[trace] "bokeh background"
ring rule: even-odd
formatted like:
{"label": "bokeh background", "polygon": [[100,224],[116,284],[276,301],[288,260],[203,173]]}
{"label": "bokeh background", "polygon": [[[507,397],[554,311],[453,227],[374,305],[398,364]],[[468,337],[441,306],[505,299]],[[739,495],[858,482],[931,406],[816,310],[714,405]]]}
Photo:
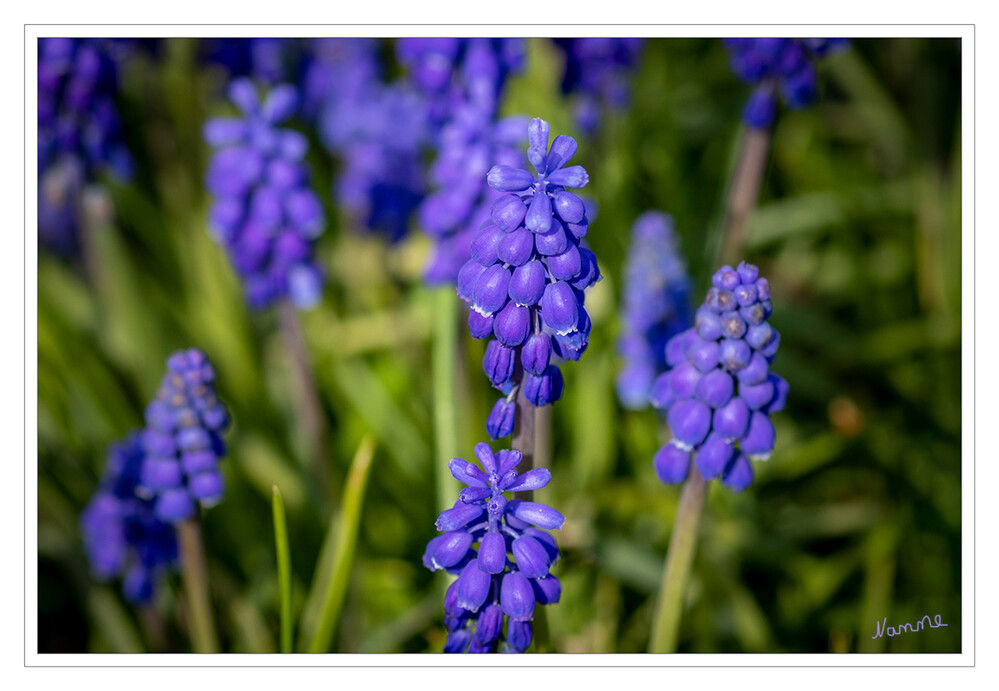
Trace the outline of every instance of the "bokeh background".
{"label": "bokeh background", "polygon": [[[960,42],[956,39],[862,39],[820,64],[818,100],[809,110],[780,112],[758,207],[751,218],[746,255],[774,287],[774,324],[784,339],[773,368],[792,385],[787,409],[774,417],[778,446],[748,491],[711,487],[681,630],[681,652],[958,652],[961,648],[961,217]],[[278,484],[288,511],[296,618],[303,613],[328,523],[295,418],[288,360],[272,312],[250,312],[223,250],[208,235],[204,175],[209,153],[200,132],[207,117],[226,113],[227,67],[209,59],[205,39],[168,39],[132,44],[121,64],[118,103],[136,170],[131,182],[103,181],[113,210],[94,237],[92,266],[41,249],[38,270],[38,535],[39,651],[142,651],[150,646],[138,614],[121,596],[119,582],[99,583],[89,573],[79,530],[79,515],[98,485],[109,445],[140,425],[170,352],[192,346],[206,351],[218,370],[218,392],[235,417],[224,467],[228,495],[204,520],[210,578],[224,651],[269,653],[277,649],[278,600],[270,501]],[[605,277],[586,298],[594,326],[589,351],[565,370],[565,396],[553,409],[552,483],[537,495],[568,517],[560,536],[562,602],[547,609],[535,648],[543,652],[643,652],[680,488],[659,484],[650,460],[667,433],[655,411],[625,411],[614,397],[623,269],[632,223],[641,212],[658,208],[673,215],[698,299],[707,289],[730,175],[742,132],[739,114],[750,89],[734,77],[719,39],[649,39],[631,79],[631,105],[606,116],[594,136],[580,136],[577,158],[590,172],[588,192],[600,209],[587,237]],[[342,487],[350,460],[367,434],[377,441],[349,589],[333,648],[337,652],[439,652],[445,636],[439,578],[420,564],[436,515],[434,456],[431,333],[433,294],[420,280],[429,242],[414,225],[398,244],[351,227],[329,193],[337,167],[307,122],[295,123],[313,141],[308,160],[329,221],[317,249],[330,278],[321,305],[303,314],[303,326],[330,431],[334,485]],[[529,39],[526,70],[509,81],[501,113],[544,117],[555,132],[576,134],[570,100],[559,91],[565,58],[550,39]],[[483,345],[462,332],[458,385],[459,456],[484,439],[484,422],[495,397],[480,370]],[[176,616],[181,581],[174,573],[156,599],[172,650],[188,650],[184,622]],[[938,613],[949,627],[875,640],[875,621],[912,622]],[[389,73],[398,72],[390,39],[382,49]]]}

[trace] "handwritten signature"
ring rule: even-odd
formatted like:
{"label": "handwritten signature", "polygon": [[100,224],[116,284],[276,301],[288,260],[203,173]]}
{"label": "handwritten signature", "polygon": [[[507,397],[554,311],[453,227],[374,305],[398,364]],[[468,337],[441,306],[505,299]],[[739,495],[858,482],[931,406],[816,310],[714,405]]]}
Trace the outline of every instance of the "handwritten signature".
{"label": "handwritten signature", "polygon": [[949,625],[942,623],[942,616],[938,613],[932,621],[929,615],[924,615],[924,617],[916,622],[915,626],[908,623],[903,623],[895,627],[887,626],[887,617],[881,622],[876,622],[877,633],[871,639],[876,639],[882,637],[886,632],[889,637],[893,637],[908,632],[917,632],[922,630],[924,619],[930,628],[945,627]]}

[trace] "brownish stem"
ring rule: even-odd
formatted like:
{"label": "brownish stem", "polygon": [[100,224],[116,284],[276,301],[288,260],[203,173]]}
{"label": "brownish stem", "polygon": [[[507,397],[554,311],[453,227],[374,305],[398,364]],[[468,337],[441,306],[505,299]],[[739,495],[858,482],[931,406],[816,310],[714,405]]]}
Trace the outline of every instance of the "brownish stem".
{"label": "brownish stem", "polygon": [[141,626],[148,644],[148,649],[152,652],[166,652],[168,649],[168,641],[165,624],[162,617],[153,603],[146,603],[140,607],[139,614]]}
{"label": "brownish stem", "polygon": [[771,136],[769,130],[750,128],[745,131],[737,165],[732,178],[727,201],[725,231],[720,252],[722,263],[734,264],[742,258],[749,217],[758,198],[768,157]]}
{"label": "brownish stem", "polygon": [[203,544],[199,519],[195,517],[184,521],[177,526],[177,531],[182,569],[187,597],[189,626],[194,652],[201,653],[218,653],[219,649],[212,611]]}
{"label": "brownish stem", "polygon": [[[523,373],[519,361],[516,366],[520,377],[516,399],[516,410],[514,420],[514,426],[511,443],[512,448],[521,452],[523,459],[518,469],[521,475],[534,467],[535,433],[535,421],[536,409],[528,401],[524,393],[523,380]],[[524,492],[525,498],[530,501],[533,497],[533,492]]]}

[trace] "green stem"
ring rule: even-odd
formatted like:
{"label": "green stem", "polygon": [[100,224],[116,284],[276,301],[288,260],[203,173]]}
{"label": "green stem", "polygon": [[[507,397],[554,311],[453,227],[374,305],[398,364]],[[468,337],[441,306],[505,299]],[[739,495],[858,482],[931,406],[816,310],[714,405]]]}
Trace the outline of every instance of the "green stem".
{"label": "green stem", "polygon": [[202,537],[199,520],[195,517],[184,521],[177,526],[177,531],[183,575],[186,589],[192,646],[196,653],[218,653],[219,648],[212,611]]}
{"label": "green stem", "polygon": [[707,494],[708,484],[695,467],[691,469],[689,477],[685,483],[671,538],[655,613],[649,649],[649,653],[672,653],[676,651],[683,602],[694,556],[698,529]]}
{"label": "green stem", "polygon": [[291,583],[291,565],[288,535],[285,512],[282,498],[278,486],[273,486],[272,504],[277,562],[278,579],[280,598],[280,648],[282,653],[291,653],[293,648],[292,598]]}
{"label": "green stem", "polygon": [[[345,483],[341,514],[338,521],[331,521],[326,540],[335,540],[331,574],[325,585],[318,624],[309,644],[308,652],[323,653],[328,652],[343,606],[352,569],[365,490],[374,453],[375,443],[373,437],[366,437],[362,442],[353,460]],[[321,587],[320,583],[314,583],[312,587]]]}
{"label": "green stem", "polygon": [[434,297],[434,333],[432,349],[432,369],[434,404],[435,448],[436,499],[439,511],[450,508],[458,492],[458,483],[451,476],[446,462],[458,453],[456,414],[456,363],[458,328],[458,302],[452,287],[440,287]]}
{"label": "green stem", "polygon": [[278,307],[281,330],[290,359],[297,412],[307,444],[307,451],[320,498],[320,504],[325,508],[336,502],[329,467],[331,456],[329,452],[326,423],[318,390],[312,371],[308,354],[297,311],[289,301],[282,301]]}

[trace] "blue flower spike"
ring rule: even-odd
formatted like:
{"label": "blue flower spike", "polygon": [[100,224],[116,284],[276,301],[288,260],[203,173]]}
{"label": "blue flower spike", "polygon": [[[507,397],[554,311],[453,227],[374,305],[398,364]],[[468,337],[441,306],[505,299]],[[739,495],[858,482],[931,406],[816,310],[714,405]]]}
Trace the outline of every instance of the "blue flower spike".
{"label": "blue flower spike", "polygon": [[214,150],[206,175],[206,187],[214,197],[210,220],[213,236],[226,250],[232,265],[242,280],[247,300],[252,308],[263,309],[285,298],[302,309],[314,306],[320,300],[323,289],[323,273],[314,255],[315,241],[323,231],[325,222],[321,202],[309,185],[309,172],[304,159],[308,146],[306,138],[296,131],[279,126],[296,112],[298,101],[296,90],[288,85],[274,86],[262,101],[250,79],[237,79],[229,87],[229,99],[243,112],[240,118],[215,118],[205,123],[203,138]]}
{"label": "blue flower spike", "polygon": [[194,517],[198,505],[207,509],[220,503],[224,497],[225,483],[217,463],[227,450],[222,437],[230,422],[229,413],[215,393],[215,370],[205,355],[197,349],[175,352],[167,361],[167,369],[156,397],[146,409],[146,427],[140,437],[145,456],[138,480],[137,492],[155,500],[155,515],[160,520],[175,524]]}
{"label": "blue flower spike", "polygon": [[816,61],[833,51],[841,49],[848,45],[848,39],[822,38],[732,38],[723,40],[730,53],[730,64],[733,72],[743,81],[755,85],[755,89],[743,109],[743,120],[752,128],[765,129],[771,126],[776,116],[778,99],[782,100],[790,109],[801,109],[806,107],[814,100],[817,90]]}
{"label": "blue flower spike", "polygon": [[564,384],[561,370],[554,358],[577,361],[588,345],[590,321],[584,306],[584,291],[601,278],[595,255],[580,243],[589,225],[582,200],[570,190],[585,187],[590,179],[584,167],[570,163],[578,148],[575,139],[561,134],[552,140],[549,123],[537,117],[527,125],[527,155],[534,172],[506,163],[496,163],[485,176],[489,186],[498,194],[471,245],[471,257],[458,272],[457,294],[470,305],[469,330],[475,338],[489,338],[483,366],[492,384],[507,396],[495,406],[486,429],[493,439],[510,435],[516,396],[521,387],[529,404],[538,408],[558,401]]}
{"label": "blue flower spike", "polygon": [[[665,345],[676,334],[690,327],[692,319],[690,300],[691,283],[680,251],[672,217],[660,211],[647,211],[635,221],[625,272],[623,311],[624,331],[618,342],[618,351],[625,363],[616,380],[617,395],[624,407],[637,410],[647,406],[655,377],[667,368]],[[711,353],[705,352],[702,357],[710,358]]]}
{"label": "blue flower spike", "polygon": [[779,333],[766,322],[773,310],[768,281],[760,276],[756,266],[743,262],[735,269],[725,265],[712,276],[712,287],[696,313],[694,326],[670,338],[664,349],[668,369],[657,377],[651,388],[650,400],[653,406],[664,411],[674,439],[657,451],[653,465],[662,483],[679,484],[689,476],[691,460],[705,480],[719,479],[733,491],[740,491],[752,484],[753,474],[750,460],[768,460],[777,439],[770,415],[783,409],[789,388],[786,381],[769,370],[777,351]]}
{"label": "blue flower spike", "polygon": [[456,457],[449,464],[451,475],[466,485],[454,506],[439,515],[436,525],[441,534],[428,543],[422,562],[428,569],[445,571],[458,576],[445,597],[445,622],[449,634],[443,651],[453,653],[524,652],[532,640],[531,622],[536,606],[558,603],[562,586],[549,570],[560,557],[556,543],[548,531],[562,528],[565,520],[561,513],[544,504],[511,498],[507,494],[541,489],[549,483],[552,474],[545,468],[536,468],[520,474],[516,470],[523,457],[517,450],[494,451],[487,443],[478,443],[474,449],[479,465]]}
{"label": "blue flower spike", "polygon": [[134,432],[123,441],[110,447],[106,468],[100,487],[81,515],[81,529],[85,548],[94,576],[104,580],[123,575],[123,593],[129,602],[139,605],[149,602],[155,597],[157,584],[167,572],[176,566],[178,555],[177,541],[173,526],[155,514],[155,500],[141,495],[139,482],[145,455],[141,434]]}

